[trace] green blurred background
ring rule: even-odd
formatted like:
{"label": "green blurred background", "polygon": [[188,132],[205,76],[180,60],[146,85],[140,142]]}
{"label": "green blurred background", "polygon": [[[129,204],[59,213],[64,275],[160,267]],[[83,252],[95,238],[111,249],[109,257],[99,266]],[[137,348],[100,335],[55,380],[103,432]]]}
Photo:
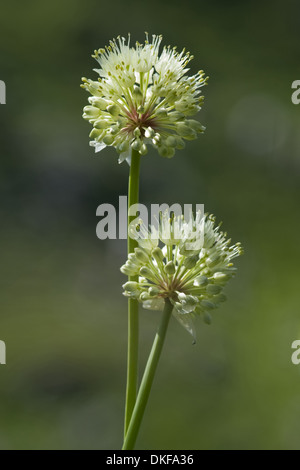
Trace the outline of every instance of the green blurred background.
{"label": "green blurred background", "polygon": [[[300,337],[299,274],[299,232],[300,108],[291,103],[291,83],[299,78],[300,5],[296,0],[266,2],[244,1],[121,1],[67,0],[47,2],[2,2],[0,21],[0,77],[7,85],[7,105],[0,105],[1,173],[0,179],[1,253],[0,284],[0,339],[7,343],[7,365],[0,366],[0,449],[117,449],[121,447],[126,370],[127,327],[126,300],[120,293],[125,277],[118,271],[126,256],[125,240],[99,241],[96,236],[96,207],[105,202],[117,205],[119,196],[127,193],[128,164],[118,165],[116,152],[109,148],[96,155],[88,145],[90,126],[80,118],[88,96],[79,86],[81,76],[95,78],[92,50],[104,46],[111,38],[131,32],[133,41],[144,41],[144,32],[163,34],[165,43],[192,51],[191,73],[203,68],[210,77],[205,103],[199,119],[208,128],[205,134],[167,161],[152,151],[142,160],[141,203],[205,203],[205,210],[215,214],[231,237],[245,246],[245,255],[237,262],[240,271],[227,290],[228,300],[215,314],[212,326],[197,323],[198,344],[192,346],[190,337],[173,319],[136,448],[147,449],[300,449],[300,367],[291,363],[291,343]],[[141,310],[141,366],[146,360],[160,314]]]}

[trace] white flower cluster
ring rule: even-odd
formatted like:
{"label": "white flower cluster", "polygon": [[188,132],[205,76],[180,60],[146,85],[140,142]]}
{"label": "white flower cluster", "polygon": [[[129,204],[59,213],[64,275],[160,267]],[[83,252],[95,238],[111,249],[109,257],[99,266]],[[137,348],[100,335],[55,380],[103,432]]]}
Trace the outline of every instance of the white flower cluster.
{"label": "white flower cluster", "polygon": [[[236,270],[231,261],[243,252],[240,243],[230,246],[231,240],[226,238],[226,234],[220,231],[219,226],[215,226],[215,218],[211,215],[202,217],[199,210],[194,218],[192,214],[188,223],[182,216],[170,218],[168,212],[162,213],[158,227],[151,226],[149,231],[142,223],[136,228],[131,227],[130,235],[135,237],[139,245],[121,268],[122,273],[131,276],[139,275],[138,282],[129,281],[123,285],[125,296],[132,297],[139,300],[145,309],[162,310],[166,297],[170,300],[174,307],[173,313],[183,326],[195,337],[195,332],[192,319],[195,314],[201,314],[206,322],[210,322],[209,312],[226,299],[222,291],[229,279],[234,275]],[[158,245],[162,242],[162,248]]]}
{"label": "white flower cluster", "polygon": [[130,47],[130,35],[127,42],[123,36],[111,41],[109,46],[94,52],[93,57],[98,61],[100,68],[94,70],[100,74],[97,82],[83,77],[83,87],[92,94],[89,100],[89,105],[84,108],[83,117],[93,125],[93,129],[90,134],[91,141],[90,145],[94,146],[96,152],[107,146],[114,146],[119,154],[119,162],[130,159],[131,149],[137,150],[141,155],[147,154],[147,145],[151,144],[156,148],[161,156],[169,158],[173,157],[176,149],[183,149],[185,140],[193,140],[206,129],[197,121],[189,118],[200,110],[200,106],[204,98],[200,96],[201,88],[207,81],[202,70],[192,76],[186,76],[187,70],[186,66],[193,57],[184,51],[178,53],[175,48],[164,47],[159,56],[159,47],[163,37],[154,35],[150,44],[147,33],[145,44],[136,43],[136,47]]}

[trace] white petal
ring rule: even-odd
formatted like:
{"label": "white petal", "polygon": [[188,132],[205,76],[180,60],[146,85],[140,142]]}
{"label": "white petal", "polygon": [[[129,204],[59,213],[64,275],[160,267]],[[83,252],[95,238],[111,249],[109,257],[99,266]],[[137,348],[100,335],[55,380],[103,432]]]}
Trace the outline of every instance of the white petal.
{"label": "white petal", "polygon": [[90,146],[95,147],[95,153],[99,152],[106,147],[106,146],[107,145],[102,142],[91,141],[90,144]]}
{"label": "white petal", "polygon": [[127,151],[123,152],[119,155],[118,163],[121,164],[125,159],[130,167],[131,161],[131,152],[129,148]]}
{"label": "white petal", "polygon": [[159,298],[155,298],[153,299],[144,301],[143,303],[143,307],[146,309],[155,310],[162,310],[164,309],[164,305],[165,303],[163,299]]}
{"label": "white petal", "polygon": [[196,342],[196,333],[195,326],[193,320],[193,316],[188,314],[179,314],[174,308],[173,313],[173,315],[178,321],[186,330],[189,334],[190,333],[193,338],[193,344],[197,343]]}

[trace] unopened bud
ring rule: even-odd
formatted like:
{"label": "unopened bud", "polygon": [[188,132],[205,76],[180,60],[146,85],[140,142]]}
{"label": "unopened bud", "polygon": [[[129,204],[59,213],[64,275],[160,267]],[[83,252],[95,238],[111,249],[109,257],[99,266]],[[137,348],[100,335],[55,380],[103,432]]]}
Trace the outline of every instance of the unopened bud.
{"label": "unopened bud", "polygon": [[156,247],[152,252],[152,254],[155,259],[158,263],[163,261],[164,257],[163,253],[161,249],[162,248]]}
{"label": "unopened bud", "polygon": [[105,129],[107,128],[109,124],[106,120],[102,119],[100,119],[94,122],[94,127],[98,129]]}
{"label": "unopened bud", "polygon": [[145,251],[143,249],[139,248],[135,248],[135,255],[137,259],[141,262],[145,264],[149,262],[149,257]]}
{"label": "unopened bud", "polygon": [[139,128],[135,128],[133,132],[134,137],[138,138],[139,137],[141,136],[141,132]]}
{"label": "unopened bud", "polygon": [[203,320],[206,324],[210,325],[212,323],[212,319],[211,315],[207,312],[205,312],[203,316]]}
{"label": "unopened bud", "polygon": [[148,138],[153,138],[155,134],[155,131],[149,126],[145,131],[145,137]]}
{"label": "unopened bud", "polygon": [[141,149],[142,145],[142,143],[140,139],[136,138],[131,144],[131,148],[134,150],[139,151]]}
{"label": "unopened bud", "polygon": [[117,116],[119,113],[119,107],[117,105],[113,104],[111,105],[110,105],[106,108],[109,113],[113,116]]}
{"label": "unopened bud", "polygon": [[229,278],[230,277],[226,274],[221,272],[216,272],[213,277],[214,277],[215,281],[218,282],[224,282],[228,280]]}
{"label": "unopened bud", "polygon": [[164,268],[165,272],[169,275],[173,275],[175,272],[175,266],[173,262],[174,261],[169,261],[165,266]]}
{"label": "unopened bud", "polygon": [[92,139],[96,139],[104,132],[102,131],[104,130],[100,129],[93,128],[89,135],[90,138]]}
{"label": "unopened bud", "polygon": [[152,278],[153,276],[152,272],[148,267],[144,266],[142,268],[141,266],[140,272],[139,270],[140,275],[145,277],[146,278]]}
{"label": "unopened bud", "polygon": [[100,109],[101,110],[105,110],[107,106],[107,101],[103,99],[98,97],[92,96],[93,97],[89,97],[89,102],[94,106]]}
{"label": "unopened bud", "polygon": [[222,289],[222,287],[218,285],[214,284],[211,284],[207,286],[206,290],[208,294],[215,295],[220,293]]}
{"label": "unopened bud", "polygon": [[149,295],[152,297],[156,296],[160,293],[160,289],[154,286],[155,287],[150,287],[148,290]]}
{"label": "unopened bud", "polygon": [[114,139],[114,138],[111,134],[107,134],[102,140],[103,140],[103,144],[104,143],[107,145],[111,145],[113,143]]}
{"label": "unopened bud", "polygon": [[192,137],[195,135],[195,131],[186,125],[186,124],[180,122],[176,124],[176,129],[179,135],[183,136],[184,137]]}
{"label": "unopened bud", "polygon": [[148,152],[147,146],[143,143],[139,151],[140,154],[142,155],[146,155]]}
{"label": "unopened bud", "polygon": [[193,268],[196,264],[199,258],[198,255],[193,255],[195,256],[190,256],[186,258],[185,259],[183,263],[186,268],[189,269]]}
{"label": "unopened bud", "polygon": [[204,287],[205,286],[208,284],[208,280],[206,276],[200,276],[196,278],[194,282],[194,286]]}
{"label": "unopened bud", "polygon": [[170,135],[170,137],[169,135],[165,141],[165,144],[170,147],[176,147],[177,145],[177,141],[175,137]]}
{"label": "unopened bud", "polygon": [[92,106],[85,106],[83,110],[84,112],[83,117],[88,118],[86,119],[91,119],[95,118],[99,116],[99,108]]}
{"label": "unopened bud", "polygon": [[129,292],[133,292],[137,290],[138,290],[138,283],[136,282],[130,281],[128,282],[127,282],[122,286],[124,290],[128,291]]}

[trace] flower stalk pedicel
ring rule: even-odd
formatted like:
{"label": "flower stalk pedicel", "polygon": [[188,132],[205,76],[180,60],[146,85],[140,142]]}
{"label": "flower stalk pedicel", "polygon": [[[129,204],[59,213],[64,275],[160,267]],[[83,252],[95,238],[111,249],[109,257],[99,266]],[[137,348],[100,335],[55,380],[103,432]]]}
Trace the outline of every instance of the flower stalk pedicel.
{"label": "flower stalk pedicel", "polygon": [[[124,436],[125,436],[128,428],[135,403],[138,384],[138,351],[139,329],[139,308],[138,301],[133,298],[128,298],[128,348],[126,397],[124,431]],[[128,187],[128,209],[133,205],[138,203],[139,195],[139,182],[140,160],[140,154],[136,151],[132,149],[132,154]],[[127,247],[128,254],[133,253],[137,246],[137,241],[133,238],[128,236]],[[138,276],[134,273],[129,275],[129,282],[134,282],[138,280]],[[133,217],[129,215],[129,209],[128,212],[128,228],[132,221]]]}

